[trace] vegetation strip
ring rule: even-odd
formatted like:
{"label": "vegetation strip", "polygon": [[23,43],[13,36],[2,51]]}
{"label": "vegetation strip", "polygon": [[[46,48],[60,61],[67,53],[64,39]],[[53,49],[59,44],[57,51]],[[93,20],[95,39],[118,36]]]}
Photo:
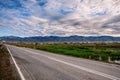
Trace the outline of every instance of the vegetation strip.
{"label": "vegetation strip", "polygon": [[40,50],[42,50],[52,52],[54,53],[68,55],[78,57],[97,60],[108,62],[112,62],[118,60],[120,60],[120,43],[72,43],[66,44],[68,43],[51,44],[45,43],[47,44],[43,43],[45,44],[41,44],[35,43],[37,44],[29,43],[14,43],[13,45],[25,47],[34,48]]}

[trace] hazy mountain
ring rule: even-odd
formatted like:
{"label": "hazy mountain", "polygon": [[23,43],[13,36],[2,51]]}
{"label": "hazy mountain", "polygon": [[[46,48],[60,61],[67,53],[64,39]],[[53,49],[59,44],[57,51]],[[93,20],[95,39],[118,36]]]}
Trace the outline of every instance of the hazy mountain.
{"label": "hazy mountain", "polygon": [[26,37],[22,38],[24,37],[10,36],[5,37],[7,36],[3,37],[0,37],[0,40],[3,40],[13,42],[17,41],[20,42],[90,42],[103,41],[101,42],[108,41],[119,42],[120,41],[120,37],[116,37],[106,36],[87,36],[89,37],[81,36],[73,36],[65,37],[51,36],[44,36],[46,37],[38,36],[30,37]]}

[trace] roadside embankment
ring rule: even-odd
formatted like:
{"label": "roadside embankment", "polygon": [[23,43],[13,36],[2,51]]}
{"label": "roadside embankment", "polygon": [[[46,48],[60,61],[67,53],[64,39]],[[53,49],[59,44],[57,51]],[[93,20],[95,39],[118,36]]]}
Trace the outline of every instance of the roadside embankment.
{"label": "roadside embankment", "polygon": [[19,75],[15,73],[17,73],[16,70],[16,69],[12,61],[9,53],[5,45],[0,44],[0,80],[19,80],[18,76]]}

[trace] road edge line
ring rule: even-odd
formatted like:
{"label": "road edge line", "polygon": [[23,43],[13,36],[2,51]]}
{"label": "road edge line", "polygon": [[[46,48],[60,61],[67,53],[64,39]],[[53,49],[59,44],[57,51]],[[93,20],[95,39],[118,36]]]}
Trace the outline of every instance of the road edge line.
{"label": "road edge line", "polygon": [[20,69],[15,60],[9,48],[7,46],[7,49],[12,59],[17,70],[21,79],[22,80],[26,80],[24,76],[23,75],[23,74]]}

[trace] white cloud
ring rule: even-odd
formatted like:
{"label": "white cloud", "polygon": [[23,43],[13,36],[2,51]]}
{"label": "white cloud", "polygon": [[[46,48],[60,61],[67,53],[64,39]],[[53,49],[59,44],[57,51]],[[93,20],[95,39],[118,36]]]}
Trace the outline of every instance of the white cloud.
{"label": "white cloud", "polygon": [[[1,8],[0,17],[1,22],[0,25],[0,29],[3,29],[3,27],[7,29],[11,30],[14,32],[13,35],[28,36],[51,36],[49,35],[64,36],[76,35],[85,36],[94,36],[101,35],[116,36],[120,36],[120,19],[115,16],[120,14],[120,0],[82,0],[84,1],[76,0],[46,0],[46,2],[43,7],[42,5],[44,4],[39,5],[40,1],[43,1],[41,0],[31,0],[23,1],[25,0],[20,0],[20,2],[22,5],[23,6],[17,9]],[[108,27],[104,27],[104,25],[106,26]],[[1,15],[2,13],[2,17]]]}

